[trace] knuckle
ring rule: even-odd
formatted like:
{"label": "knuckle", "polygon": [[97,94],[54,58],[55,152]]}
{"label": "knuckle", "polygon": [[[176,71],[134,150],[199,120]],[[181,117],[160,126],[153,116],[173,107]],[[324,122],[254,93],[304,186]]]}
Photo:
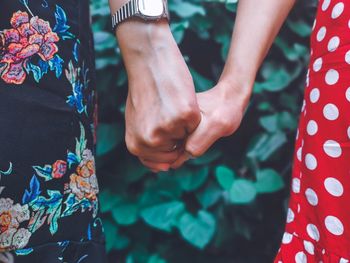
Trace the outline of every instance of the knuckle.
{"label": "knuckle", "polygon": [[179,112],[179,115],[181,119],[187,121],[191,121],[200,117],[200,112],[197,105],[194,103],[189,103],[182,106]]}
{"label": "knuckle", "polygon": [[161,146],[162,143],[160,138],[154,134],[154,132],[147,134],[144,135],[143,140],[145,144],[149,147],[153,148],[157,148],[157,147]]}
{"label": "knuckle", "polygon": [[197,158],[201,156],[205,153],[204,149],[203,149],[199,147],[194,147],[190,146],[186,148],[186,151],[192,156],[190,157]]}
{"label": "knuckle", "polygon": [[129,136],[125,136],[125,141],[127,149],[130,153],[136,156],[139,155],[140,151],[139,146],[138,148],[137,144],[134,139],[133,139]]}
{"label": "knuckle", "polygon": [[218,126],[223,136],[229,136],[233,134],[235,130],[235,124],[231,119],[218,116],[217,117],[215,122],[217,126],[217,128]]}

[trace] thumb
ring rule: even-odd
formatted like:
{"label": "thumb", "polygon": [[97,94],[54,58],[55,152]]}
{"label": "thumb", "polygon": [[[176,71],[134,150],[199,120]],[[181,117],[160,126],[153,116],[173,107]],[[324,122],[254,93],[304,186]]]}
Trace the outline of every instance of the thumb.
{"label": "thumb", "polygon": [[221,129],[220,129],[219,125],[211,124],[208,118],[207,118],[203,114],[201,121],[196,130],[191,134],[189,136],[186,141],[185,147],[185,151],[189,154],[194,157],[198,157],[202,155],[219,139],[224,136]]}

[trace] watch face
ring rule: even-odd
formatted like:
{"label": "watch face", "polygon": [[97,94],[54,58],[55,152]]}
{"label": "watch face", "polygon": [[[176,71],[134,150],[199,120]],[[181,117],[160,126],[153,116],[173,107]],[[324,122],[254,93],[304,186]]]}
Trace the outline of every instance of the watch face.
{"label": "watch face", "polygon": [[141,13],[142,14],[146,16],[153,17],[157,17],[162,15],[164,7],[163,6],[163,0],[139,0],[138,3],[138,7]]}

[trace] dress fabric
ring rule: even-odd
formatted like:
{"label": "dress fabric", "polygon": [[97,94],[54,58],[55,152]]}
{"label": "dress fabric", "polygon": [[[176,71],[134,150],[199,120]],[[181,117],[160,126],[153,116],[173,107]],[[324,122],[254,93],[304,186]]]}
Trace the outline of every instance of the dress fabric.
{"label": "dress fabric", "polygon": [[282,239],[282,243],[274,262],[279,263],[343,263],[350,262],[350,212],[349,208],[350,200],[350,21],[350,0],[320,0],[311,40],[311,57],[309,70],[306,83],[304,102],[297,136],[290,202],[287,217],[286,229]]}
{"label": "dress fabric", "polygon": [[98,210],[98,185],[95,171],[96,105],[93,47],[88,0],[1,0],[0,5],[1,14],[0,19],[0,262],[7,263],[57,263],[61,262],[74,263],[106,263],[103,228]]}

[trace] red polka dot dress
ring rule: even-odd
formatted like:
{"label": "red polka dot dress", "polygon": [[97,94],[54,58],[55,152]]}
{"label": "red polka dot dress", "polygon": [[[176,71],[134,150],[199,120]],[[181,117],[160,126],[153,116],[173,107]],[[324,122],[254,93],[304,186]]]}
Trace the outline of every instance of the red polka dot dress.
{"label": "red polka dot dress", "polygon": [[311,38],[311,57],[309,71],[307,77],[305,95],[297,137],[292,183],[291,196],[287,218],[286,229],[282,239],[282,243],[274,262],[279,263],[343,263],[350,262],[350,0],[320,0],[317,14]]}

